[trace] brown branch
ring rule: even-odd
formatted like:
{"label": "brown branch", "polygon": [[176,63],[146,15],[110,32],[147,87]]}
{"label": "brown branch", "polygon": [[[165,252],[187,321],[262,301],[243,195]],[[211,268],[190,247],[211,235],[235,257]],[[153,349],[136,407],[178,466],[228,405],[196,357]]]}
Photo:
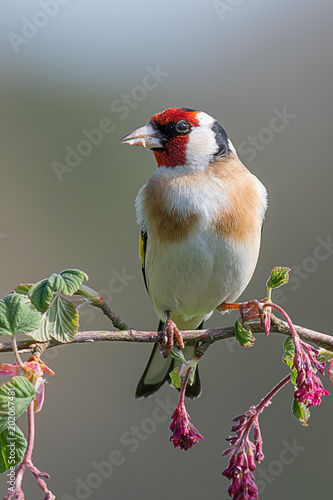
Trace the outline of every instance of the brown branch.
{"label": "brown branch", "polygon": [[85,297],[89,300],[90,304],[102,310],[103,314],[105,314],[111,321],[114,327],[120,330],[130,330],[130,327],[115,313],[111,309],[104,299],[99,293],[85,285],[81,285],[81,287],[77,290],[76,294],[81,295]]}
{"label": "brown branch", "polygon": [[[145,331],[137,331],[133,330],[115,331],[92,331],[78,332],[73,340],[70,344],[106,341],[141,342],[148,343],[159,342],[161,338],[161,332]],[[234,326],[223,328],[202,330],[184,331],[181,332],[185,342],[191,340],[206,342],[213,342],[230,338],[234,336]],[[311,342],[330,351],[333,351],[333,336],[328,335],[299,326],[295,326],[297,332],[302,340]],[[36,349],[42,344],[42,350],[51,348],[62,344],[52,338],[48,343],[39,343],[32,339],[17,342],[18,352],[31,352]],[[278,333],[291,336],[291,332],[287,323],[271,315],[271,333]],[[251,323],[251,329],[254,334],[264,333],[264,329],[258,321]],[[4,342],[0,344],[0,352],[12,352],[12,342]]]}

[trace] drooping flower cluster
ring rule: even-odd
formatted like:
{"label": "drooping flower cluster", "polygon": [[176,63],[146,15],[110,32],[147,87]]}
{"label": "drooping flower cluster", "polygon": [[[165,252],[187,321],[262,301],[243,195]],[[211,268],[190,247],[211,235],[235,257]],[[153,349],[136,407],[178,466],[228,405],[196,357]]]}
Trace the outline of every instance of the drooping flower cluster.
{"label": "drooping flower cluster", "polygon": [[[227,439],[232,446],[224,452],[222,456],[230,456],[228,467],[221,473],[232,482],[228,489],[229,495],[235,500],[249,500],[258,498],[258,490],[254,480],[253,473],[256,469],[255,461],[259,463],[265,458],[262,449],[262,440],[258,420],[258,416],[260,411],[259,407],[252,407],[249,411],[234,418],[232,422],[235,422],[231,430],[237,435]],[[249,433],[253,426],[253,442],[250,440]]]}
{"label": "drooping flower cluster", "polygon": [[316,370],[324,374],[326,363],[318,360],[318,351],[310,345],[301,340],[288,314],[279,306],[271,302],[271,290],[288,282],[290,268],[278,266],[273,269],[267,283],[267,302],[263,305],[265,317],[264,325],[266,335],[269,335],[270,325],[270,316],[273,309],[279,311],[287,322],[292,334],[292,338],[295,352],[293,360],[292,367],[296,369],[297,373],[296,380],[292,380],[296,386],[294,395],[296,403],[304,405],[307,409],[311,406],[318,406],[321,402],[321,396],[330,394],[323,388],[320,378],[316,375]]}
{"label": "drooping flower cluster", "polygon": [[295,399],[300,403],[302,403],[307,407],[320,405],[322,395],[329,395],[329,392],[324,389],[321,381],[315,371],[316,370],[323,374],[325,369],[326,364],[317,360],[318,351],[307,343],[301,341],[298,336],[293,338],[295,347],[294,366],[297,371],[296,383],[297,387],[294,394]]}
{"label": "drooping flower cluster", "polygon": [[174,446],[186,451],[201,440],[205,439],[198,431],[194,425],[190,421],[190,417],[187,412],[184,403],[180,402],[177,406],[172,416],[172,421],[170,425],[170,428],[173,433],[170,439]]}
{"label": "drooping flower cluster", "polygon": [[[230,456],[228,467],[221,473],[232,482],[228,489],[229,495],[235,500],[249,500],[258,498],[258,490],[254,480],[253,472],[257,469],[255,462],[260,463],[264,458],[262,447],[263,443],[259,426],[258,418],[263,409],[271,403],[271,399],[275,396],[280,389],[290,381],[291,376],[288,374],[265,396],[257,406],[253,406],[245,413],[234,418],[232,422],[235,422],[231,430],[236,436],[228,438],[231,447],[224,452],[222,456]],[[253,441],[251,441],[250,436],[251,429],[253,429]]]}
{"label": "drooping flower cluster", "polygon": [[330,393],[324,389],[321,381],[316,373],[317,370],[323,375],[327,363],[318,361],[318,350],[305,342],[301,341],[296,329],[287,313],[279,306],[273,303],[267,303],[262,306],[265,308],[265,313],[268,312],[265,316],[265,333],[269,333],[270,322],[269,317],[272,309],[278,310],[284,317],[287,322],[292,334],[292,338],[295,350],[293,365],[297,372],[296,381],[296,389],[294,395],[297,402],[304,404],[307,408],[311,406],[316,406],[320,405],[322,396]]}
{"label": "drooping flower cluster", "polygon": [[184,378],[181,389],[179,400],[176,408],[172,416],[172,421],[170,425],[170,428],[173,434],[170,439],[174,446],[186,451],[194,445],[204,438],[190,421],[190,417],[186,410],[184,402],[185,390],[192,368],[191,366],[182,366],[178,373],[184,374]]}

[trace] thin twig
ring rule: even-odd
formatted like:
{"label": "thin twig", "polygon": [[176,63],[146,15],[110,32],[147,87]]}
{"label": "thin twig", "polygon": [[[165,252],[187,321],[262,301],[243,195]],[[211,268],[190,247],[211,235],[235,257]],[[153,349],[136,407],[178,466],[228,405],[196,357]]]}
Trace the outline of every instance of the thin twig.
{"label": "thin twig", "polygon": [[81,287],[77,290],[76,294],[81,295],[85,297],[89,300],[90,304],[102,310],[102,311],[111,321],[114,327],[120,330],[130,330],[130,327],[115,313],[111,309],[103,297],[96,291],[89,287],[85,285],[81,285]]}
{"label": "thin twig", "polygon": [[[161,332],[149,331],[123,330],[125,331],[88,331],[78,332],[75,336],[74,340],[65,345],[81,343],[91,343],[105,341],[113,341],[155,343],[161,340]],[[201,330],[182,331],[181,333],[185,342],[190,340],[214,342],[227,339],[234,336],[234,326],[224,328]],[[295,326],[296,331],[302,340],[313,343],[328,350],[333,352],[333,336],[328,335],[299,326]],[[291,336],[291,332],[287,323],[271,315],[271,333],[276,333]],[[40,343],[34,340],[25,340],[17,342],[18,352],[31,352]],[[259,321],[251,322],[251,329],[254,334],[264,333],[264,327],[262,327]],[[10,352],[13,350],[11,342],[4,342],[0,344],[0,352]],[[47,345],[47,349],[61,345],[58,341],[51,339]]]}

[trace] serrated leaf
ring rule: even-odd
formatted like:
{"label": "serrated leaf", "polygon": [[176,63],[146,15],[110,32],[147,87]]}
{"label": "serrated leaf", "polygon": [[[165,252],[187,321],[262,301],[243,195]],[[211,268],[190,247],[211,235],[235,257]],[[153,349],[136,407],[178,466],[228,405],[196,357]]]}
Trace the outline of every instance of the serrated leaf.
{"label": "serrated leaf", "polygon": [[27,442],[21,430],[20,430],[15,423],[14,426],[11,426],[0,433],[0,447],[1,451],[0,456],[0,473],[2,473],[18,464],[23,460],[27,446]]}
{"label": "serrated leaf", "polygon": [[89,280],[88,275],[84,272],[80,270],[76,269],[68,269],[59,273],[59,280],[57,286],[61,286],[61,290],[57,288],[56,289],[60,291],[66,295],[71,296],[76,292],[83,283],[84,279]]}
{"label": "serrated leaf", "polygon": [[0,432],[1,432],[14,422],[25,410],[33,399],[35,394],[35,388],[24,376],[14,376],[12,380],[0,386]]}
{"label": "serrated leaf", "polygon": [[284,267],[278,266],[274,268],[273,268],[271,272],[270,276],[266,283],[267,288],[270,289],[277,288],[287,283],[289,279],[289,272],[292,270],[288,267]]}
{"label": "serrated leaf", "polygon": [[28,294],[31,301],[39,311],[43,313],[46,312],[51,303],[54,293],[55,292],[62,293],[65,295],[72,296],[79,288],[82,284],[84,279],[88,279],[87,274],[77,269],[69,269],[62,271],[58,274],[54,273],[48,278],[42,280],[31,286]]}
{"label": "serrated leaf", "polygon": [[169,374],[171,381],[171,385],[176,388],[181,388],[182,383],[181,378],[179,374],[179,367],[177,367],[173,369]]}
{"label": "serrated leaf", "polygon": [[40,316],[38,312],[31,309],[28,304],[25,304],[20,294],[13,293],[0,300],[0,335],[8,334],[13,335],[17,333],[28,333],[37,328],[40,323]]}
{"label": "serrated leaf", "polygon": [[235,337],[241,346],[246,347],[251,347],[254,343],[255,339],[251,331],[249,324],[245,323],[244,326],[241,322],[241,318],[239,316],[236,320],[234,328],[235,328]]}
{"label": "serrated leaf", "polygon": [[66,343],[72,341],[79,327],[79,318],[78,311],[72,303],[59,295],[55,297],[51,306],[42,317],[41,324],[39,329],[29,333],[36,341],[46,341],[53,338],[63,343]]}
{"label": "serrated leaf", "polygon": [[33,285],[34,284],[19,284],[14,290],[15,293],[20,294],[24,296],[27,296],[30,289]]}
{"label": "serrated leaf", "polygon": [[48,326],[49,310],[48,310],[43,314],[42,314],[39,328],[34,330],[34,331],[28,333],[28,335],[32,337],[34,339],[41,342],[45,342],[51,339],[51,335],[47,327]]}
{"label": "serrated leaf", "polygon": [[79,317],[78,312],[74,305],[63,297],[58,297],[51,307],[49,317],[49,325],[48,327],[51,331],[51,337],[59,341],[64,343],[72,341],[78,330],[79,324]]}
{"label": "serrated leaf", "polygon": [[30,299],[33,304],[37,309],[39,311],[43,313],[47,310],[52,300],[52,287],[49,282],[49,277],[34,284],[29,290],[28,295]]}
{"label": "serrated leaf", "polygon": [[66,295],[71,296],[76,292],[83,283],[84,279],[88,279],[87,274],[77,269],[69,269],[62,271],[58,274],[52,274],[49,279],[49,283],[54,291],[58,291]]}
{"label": "serrated leaf", "polygon": [[295,352],[295,348],[294,343],[292,337],[287,337],[284,342],[284,349],[283,360],[290,368],[291,370],[293,367],[293,363]]}
{"label": "serrated leaf", "polygon": [[308,426],[307,422],[310,417],[310,411],[304,404],[299,402],[294,398],[292,404],[292,412],[294,416],[303,426]]}

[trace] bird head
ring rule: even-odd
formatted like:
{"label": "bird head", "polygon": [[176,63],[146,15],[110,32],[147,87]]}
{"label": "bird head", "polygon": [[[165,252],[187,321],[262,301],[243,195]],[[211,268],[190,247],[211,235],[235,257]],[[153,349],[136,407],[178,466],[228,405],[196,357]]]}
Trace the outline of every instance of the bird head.
{"label": "bird head", "polygon": [[224,128],[213,118],[206,113],[188,108],[170,108],[153,116],[148,124],[125,136],[122,140],[122,144],[143,146],[152,150],[159,167],[174,168],[180,166],[195,172],[202,170],[212,161],[217,158],[229,156],[234,149]]}

